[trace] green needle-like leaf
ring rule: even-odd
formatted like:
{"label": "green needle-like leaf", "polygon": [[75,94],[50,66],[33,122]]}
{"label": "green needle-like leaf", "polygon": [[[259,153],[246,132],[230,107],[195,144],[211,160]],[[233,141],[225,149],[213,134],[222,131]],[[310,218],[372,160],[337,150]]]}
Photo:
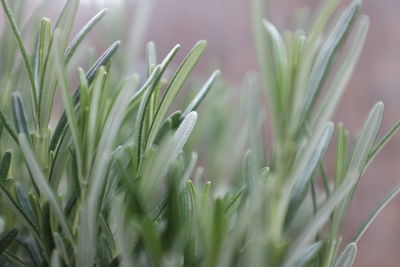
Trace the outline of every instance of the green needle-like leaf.
{"label": "green needle-like leaf", "polygon": [[318,164],[322,158],[329,144],[332,134],[334,128],[332,123],[328,123],[325,127],[320,137],[317,145],[305,167],[302,171],[298,170],[298,176],[294,185],[292,192],[286,220],[290,222],[299,207],[304,199],[307,192],[307,189],[311,181],[314,172]]}
{"label": "green needle-like leaf", "polygon": [[66,219],[62,209],[59,204],[55,194],[46,180],[40,167],[30,147],[30,145],[25,135],[23,134],[19,134],[18,137],[21,149],[23,153],[25,160],[32,175],[32,177],[37,187],[49,203],[56,217],[58,222],[61,226],[66,237],[72,242],[74,240],[68,223]]}
{"label": "green needle-like leaf", "polygon": [[346,53],[345,59],[335,74],[320,105],[317,109],[314,117],[312,123],[312,129],[318,129],[324,123],[331,118],[351,77],[359,57],[365,41],[369,25],[369,19],[365,16],[360,19],[360,22],[356,25],[356,29],[350,46]]}
{"label": "green needle-like leaf", "polygon": [[77,153],[78,163],[82,163],[82,153],[81,134],[78,128],[78,124],[74,110],[74,106],[72,98],[71,88],[69,80],[68,73],[65,66],[63,53],[60,49],[60,32],[56,31],[54,34],[53,47],[53,51],[55,55],[55,63],[56,74],[58,77],[58,84],[60,85],[62,93],[62,98],[66,112],[66,115],[68,119],[69,127],[71,131],[76,153]]}
{"label": "green needle-like leaf", "polygon": [[295,106],[293,110],[293,121],[295,126],[294,128],[296,131],[298,126],[302,125],[306,117],[310,111],[313,104],[316,100],[317,95],[328,76],[328,73],[337,51],[343,43],[349,32],[357,16],[360,5],[360,0],[355,0],[348,6],[341,16],[327,39],[321,49],[316,59],[305,91],[300,102],[299,106]]}
{"label": "green needle-like leaf", "polygon": [[80,230],[78,240],[78,248],[80,252],[77,261],[78,262],[77,266],[91,266],[95,256],[95,249],[97,240],[96,235],[98,225],[97,223],[98,217],[102,203],[100,203],[105,184],[109,166],[111,162],[111,153],[115,144],[116,138],[127,111],[137,85],[137,83],[130,83],[125,86],[118,95],[110,111],[106,122],[103,128],[99,143],[97,149],[89,181],[90,186],[88,190],[88,198],[83,209],[81,211],[82,217]]}
{"label": "green needle-like leaf", "polygon": [[[52,38],[49,49],[50,53],[47,55],[43,72],[43,83],[40,89],[40,93],[38,97],[38,116],[39,128],[41,132],[47,131],[48,125],[50,119],[54,101],[54,96],[56,88],[57,82],[55,71],[53,68],[54,57],[58,57],[54,53],[54,48],[50,48],[53,46],[54,41]],[[61,14],[56,24],[55,29],[60,34],[58,42],[59,49],[64,52],[66,48],[69,37],[72,30],[73,24],[77,11],[79,0],[68,0],[65,5]]]}
{"label": "green needle-like leaf", "polygon": [[[46,18],[42,18],[40,26],[39,36],[38,40],[37,49],[35,57],[34,66],[33,64],[36,82],[37,90],[43,86],[43,82],[45,71],[45,65],[49,51],[50,46],[52,38],[52,33],[51,24],[50,20]],[[37,91],[37,95],[41,94]]]}
{"label": "green needle-like leaf", "polygon": [[[108,63],[108,62],[119,46],[121,42],[117,41],[112,44],[98,59],[89,70],[86,74],[86,78],[89,84],[91,84],[101,66],[103,66]],[[65,129],[67,125],[67,117],[65,113],[63,113],[59,120],[57,125],[55,128],[53,136],[51,140],[50,150],[54,150],[56,148],[59,141],[64,132],[65,135]],[[73,101],[75,106],[79,102],[80,94],[80,90],[77,90],[73,96]]]}
{"label": "green needle-like leaf", "polygon": [[368,161],[368,157],[372,150],[377,137],[383,116],[383,111],[384,107],[383,103],[379,102],[373,107],[370,113],[365,124],[357,143],[354,149],[347,171],[346,176],[343,180],[343,183],[350,183],[354,182],[349,180],[348,176],[353,176],[356,180],[352,190],[344,203],[341,204],[337,211],[333,220],[333,225],[334,229],[338,229],[344,218],[346,211],[347,211],[355,189],[355,187],[359,180],[361,175],[364,171],[367,166],[366,165]]}
{"label": "green needle-like leaf", "polygon": [[193,129],[197,119],[197,112],[191,112],[183,121],[178,128],[175,133],[166,140],[164,142],[159,149],[159,152],[155,156],[153,160],[149,162],[143,169],[143,177],[147,178],[140,183],[140,194],[144,196],[152,192],[156,191],[156,188],[160,185],[160,181],[165,177],[172,166],[177,159],[183,147],[187,141]]}
{"label": "green needle-like leaf", "polygon": [[382,149],[391,139],[397,132],[400,127],[400,122],[397,122],[392,128],[380,141],[373,149],[370,154],[367,161],[366,166],[370,165],[369,164]]}
{"label": "green needle-like leaf", "polygon": [[0,255],[2,254],[4,250],[8,247],[17,235],[18,233],[18,229],[16,228],[14,228],[8,231],[9,232],[3,233],[0,237]]}
{"label": "green needle-like leaf", "polygon": [[12,211],[31,232],[36,238],[40,240],[38,231],[31,220],[30,221],[29,215],[24,212],[17,203],[12,196],[4,184],[6,178],[9,171],[11,159],[11,152],[6,152],[3,157],[0,166],[0,194],[5,202]]}
{"label": "green needle-like leaf", "polygon": [[345,249],[335,264],[335,267],[350,267],[352,266],[356,256],[357,250],[357,245],[354,243],[350,243]]}
{"label": "green needle-like leaf", "polygon": [[180,117],[184,118],[191,112],[196,110],[208,93],[211,89],[215,82],[218,78],[220,75],[220,71],[216,70],[207,81],[199,92],[185,110]]}
{"label": "green needle-like leaf", "polygon": [[323,242],[321,241],[319,241],[315,243],[306,248],[304,252],[300,257],[296,263],[295,266],[302,267],[309,266],[316,257],[323,246]]}
{"label": "green needle-like leaf", "polygon": [[134,136],[134,144],[137,150],[137,166],[139,167],[142,154],[142,149],[146,147],[144,147],[144,142],[146,134],[144,127],[147,112],[149,112],[149,107],[151,98],[150,98],[160,78],[161,71],[160,66],[157,66],[151,75],[146,82],[144,86],[142,86],[146,89],[141,89],[138,91],[145,90],[144,94],[141,98],[141,100],[137,114],[136,118],[136,122]]}
{"label": "green needle-like leaf", "polygon": [[[132,5],[137,16],[132,24],[126,16],[128,4],[110,13],[112,22],[103,19],[108,9],[98,12],[72,37],[79,0],[67,0],[55,26],[46,18],[41,18],[39,12],[52,1],[46,0],[32,11],[25,1],[0,0],[6,24],[0,33],[0,149],[5,153],[0,163],[0,266],[60,266],[64,267],[110,266],[207,266],[216,267],[245,266],[297,266],[350,267],[354,261],[358,242],[377,215],[400,191],[400,184],[396,185],[367,216],[349,244],[343,244],[341,228],[360,178],[370,163],[400,128],[400,121],[378,141],[377,137],[383,115],[383,103],[377,103],[370,112],[359,134],[354,138],[340,122],[335,128],[331,120],[350,80],[366,39],[369,23],[367,16],[358,16],[361,0],[354,0],[342,9],[342,0],[323,0],[316,13],[304,8],[295,14],[293,26],[301,29],[279,30],[266,15],[268,8],[264,0],[252,0],[253,22],[259,73],[249,73],[238,87],[230,81],[217,82],[221,71],[215,70],[204,83],[191,82],[190,87],[199,89],[193,97],[180,93],[206,47],[206,41],[198,41],[176,69],[171,64],[181,46],[176,45],[163,58],[158,58],[156,46],[152,41],[146,44],[144,62],[140,63],[138,57],[154,0]],[[100,21],[106,32],[91,48],[85,39]],[[121,42],[112,42],[115,36],[123,36],[127,41],[118,57],[113,57]],[[57,115],[55,104],[59,92],[61,97],[63,112]],[[84,65],[95,62],[86,73],[80,68],[74,70],[75,63]],[[96,59],[96,50],[105,43],[112,44]],[[337,134],[334,147],[329,148],[334,128]],[[72,61],[79,51],[82,57]]]}
{"label": "green needle-like leaf", "polygon": [[399,194],[400,190],[400,184],[398,184],[379,202],[363,221],[362,224],[357,232],[352,239],[352,242],[357,243],[363,235],[367,229],[378,215],[386,206],[391,200]]}
{"label": "green needle-like leaf", "polygon": [[172,78],[162,98],[158,108],[153,122],[151,126],[148,138],[146,148],[148,152],[153,143],[165,117],[172,103],[178,92],[187,78],[189,74],[197,63],[206,46],[206,41],[199,41],[192,49],[186,57]]}
{"label": "green needle-like leaf", "polygon": [[7,0],[1,0],[1,3],[6,16],[18,45],[20,51],[23,59],[24,64],[28,74],[29,82],[30,80],[32,99],[33,103],[34,116],[36,116],[36,111],[38,107],[38,99],[36,85],[35,81],[33,68],[30,61],[28,53],[26,49],[19,29],[18,28],[17,23],[12,12],[8,2]]}
{"label": "green needle-like leaf", "polygon": [[[327,201],[323,204],[311,222],[305,228],[301,234],[291,247],[288,258],[286,260],[284,266],[292,266],[296,259],[301,253],[305,245],[314,238],[317,233],[328,219],[333,211],[342,201],[346,199],[346,203],[341,204],[340,209],[347,210],[348,206],[348,202],[351,198],[352,192],[360,177],[363,172],[367,159],[375,141],[383,116],[383,105],[380,101],[372,109],[366,121],[353,153],[344,181],[331,195]],[[333,223],[334,227],[340,223],[344,215],[342,211],[336,218]]]}
{"label": "green needle-like leaf", "polygon": [[14,115],[18,131],[18,139],[20,147],[25,159],[27,165],[29,169],[36,187],[43,195],[49,203],[53,210],[55,215],[57,218],[59,223],[63,229],[67,237],[70,241],[74,241],[73,240],[72,234],[63,212],[57,199],[55,194],[48,184],[32,150],[31,145],[28,138],[28,131],[27,129],[25,115],[23,107],[22,102],[18,94],[13,94],[13,107]]}
{"label": "green needle-like leaf", "polygon": [[71,42],[65,52],[65,59],[67,63],[68,63],[70,59],[82,41],[86,36],[92,29],[106,14],[108,10],[109,9],[103,9],[92,18],[87,23],[78,33]]}

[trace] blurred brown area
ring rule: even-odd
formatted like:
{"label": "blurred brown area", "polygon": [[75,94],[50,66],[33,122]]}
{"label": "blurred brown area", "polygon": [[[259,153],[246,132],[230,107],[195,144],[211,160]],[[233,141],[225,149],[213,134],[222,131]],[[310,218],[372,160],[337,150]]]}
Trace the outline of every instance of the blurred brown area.
{"label": "blurred brown area", "polygon": [[[198,71],[206,74],[210,64],[218,66],[222,71],[224,78],[232,83],[239,83],[248,71],[257,69],[256,55],[254,54],[250,12],[250,0],[156,0],[145,39],[155,41],[161,56],[168,52],[176,43],[180,43],[186,52],[197,40],[206,39],[209,44]],[[362,126],[365,118],[374,103],[382,100],[385,104],[385,115],[381,132],[386,132],[400,117],[400,106],[398,105],[400,97],[400,0],[363,0],[362,13],[370,16],[370,28],[366,44],[357,68],[345,94],[334,120],[337,122],[342,121],[354,137]],[[346,242],[353,235],[368,212],[394,185],[400,182],[400,137],[396,136],[376,159],[363,176],[356,193],[343,229]],[[354,266],[373,267],[380,266],[395,267],[400,266],[400,217],[400,197],[397,197],[378,217],[360,241],[357,259]],[[321,1],[317,0],[270,0],[270,18],[281,30],[291,26],[291,17],[296,8],[307,6],[314,10]],[[82,5],[80,15],[86,19],[94,13],[89,5]],[[115,0],[105,4],[113,11]],[[131,10],[125,10],[132,17],[135,13]]]}

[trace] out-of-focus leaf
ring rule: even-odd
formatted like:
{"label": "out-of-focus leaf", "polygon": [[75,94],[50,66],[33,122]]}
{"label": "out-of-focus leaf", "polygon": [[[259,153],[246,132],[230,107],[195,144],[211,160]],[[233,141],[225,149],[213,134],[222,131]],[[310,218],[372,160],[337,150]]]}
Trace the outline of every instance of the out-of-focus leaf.
{"label": "out-of-focus leaf", "polygon": [[332,123],[329,123],[325,126],[313,153],[303,171],[298,170],[298,176],[294,185],[291,196],[286,221],[290,222],[299,207],[304,199],[307,192],[308,185],[310,184],[313,174],[318,164],[324,155],[327,148],[329,144],[332,134],[334,128]]}
{"label": "out-of-focus leaf", "polygon": [[386,206],[391,200],[399,194],[400,190],[400,184],[398,184],[379,202],[363,221],[362,224],[357,232],[352,239],[354,243],[357,243],[371,224],[373,221],[377,216]]}
{"label": "out-of-focus leaf", "polygon": [[36,86],[33,69],[28,53],[23,42],[23,39],[14,16],[7,0],[1,0],[1,2],[4,12],[11,27],[14,36],[17,42],[19,49],[21,53],[24,64],[28,74],[29,82],[30,80],[32,99],[33,103],[34,117],[36,114],[36,110],[38,107],[38,98],[36,93],[37,91]]}
{"label": "out-of-focus leaf", "polygon": [[311,263],[316,257],[323,246],[323,241],[319,241],[307,247],[304,252],[299,258],[294,266],[303,267],[309,266]]}
{"label": "out-of-focus leaf", "polygon": [[12,229],[5,233],[1,234],[0,239],[0,255],[2,254],[4,250],[8,247],[17,235],[18,233],[18,229],[16,228],[12,228]]}
{"label": "out-of-focus leaf", "polygon": [[357,250],[357,245],[354,243],[350,243],[345,249],[341,255],[338,259],[335,264],[335,267],[350,267],[352,266],[356,256]]}
{"label": "out-of-focus leaf", "polygon": [[327,87],[327,92],[314,114],[315,114],[311,123],[313,129],[319,129],[323,123],[331,118],[351,77],[359,57],[365,41],[369,25],[369,21],[367,17],[363,16],[360,20],[360,22],[356,25],[356,29],[350,46],[346,53],[345,59],[344,60],[335,74],[328,88]]}
{"label": "out-of-focus leaf", "polygon": [[[285,261],[284,266],[292,266],[296,259],[301,253],[305,245],[314,238],[317,233],[328,219],[335,208],[341,203],[344,210],[347,210],[348,203],[342,203],[343,200],[350,199],[352,191],[357,183],[363,171],[369,154],[373,146],[382,120],[383,112],[383,105],[380,101],[372,109],[366,121],[353,153],[344,181],[331,195],[328,199],[321,207],[315,216],[305,228],[298,238],[292,245],[288,253],[288,256]],[[335,218],[333,223],[334,227],[342,220],[343,213],[339,213],[335,223]]]}

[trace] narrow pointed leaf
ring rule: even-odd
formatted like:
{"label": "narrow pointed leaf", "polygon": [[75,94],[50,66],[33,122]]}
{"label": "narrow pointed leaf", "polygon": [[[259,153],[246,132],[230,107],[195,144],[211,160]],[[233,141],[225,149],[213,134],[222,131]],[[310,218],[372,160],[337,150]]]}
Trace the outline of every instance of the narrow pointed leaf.
{"label": "narrow pointed leaf", "polygon": [[69,128],[72,134],[72,138],[75,148],[77,154],[78,162],[81,162],[82,155],[81,134],[79,130],[76,116],[74,110],[74,106],[72,98],[71,89],[69,78],[67,75],[68,73],[65,64],[64,57],[60,48],[59,37],[60,39],[60,32],[56,31],[54,34],[53,49],[55,56],[55,66],[56,74],[58,77],[58,83],[61,89],[62,93],[62,99],[65,109],[66,114],[68,121]]}
{"label": "narrow pointed leaf", "polygon": [[398,184],[382,199],[368,215],[363,221],[360,227],[357,232],[352,239],[352,242],[357,243],[378,215],[390,202],[390,201],[398,195],[400,191],[400,184]]}
{"label": "narrow pointed leaf", "polygon": [[346,176],[343,180],[343,183],[349,182],[347,176],[353,174],[358,176],[354,185],[350,193],[346,199],[335,212],[336,213],[334,218],[332,224],[334,228],[338,229],[340,225],[343,221],[346,213],[348,209],[356,186],[359,180],[361,175],[364,171],[367,166],[368,157],[372,150],[382,121],[383,113],[384,106],[382,102],[378,102],[373,108],[370,113],[365,124],[354,150],[347,170]]}
{"label": "narrow pointed leaf", "polygon": [[33,179],[37,187],[49,203],[51,207],[58,222],[62,228],[67,238],[72,242],[73,242],[72,234],[67,221],[54,192],[51,188],[44,176],[44,175],[30,147],[30,145],[25,135],[19,133],[18,137],[21,149],[24,155],[25,160],[30,171]]}
{"label": "narrow pointed leaf", "polygon": [[134,143],[137,150],[137,166],[139,166],[142,154],[142,148],[144,147],[143,140],[145,140],[143,136],[146,136],[147,132],[144,132],[144,125],[146,117],[146,112],[148,112],[148,109],[151,98],[150,99],[151,95],[155,88],[160,77],[161,70],[159,65],[157,66],[150,77],[149,77],[144,86],[142,86],[146,89],[141,89],[138,91],[145,90],[145,92],[141,99],[140,105],[137,113],[136,120],[134,136]]}
{"label": "narrow pointed leaf", "polygon": [[[354,188],[363,172],[367,159],[376,139],[383,115],[383,104],[379,101],[372,109],[366,121],[353,153],[344,181],[331,195],[321,207],[311,222],[306,227],[291,247],[284,265],[285,267],[292,266],[296,259],[301,253],[305,245],[314,238],[317,233],[329,218],[334,209],[345,199],[350,199],[349,194],[351,195]],[[344,203],[344,205],[346,211],[349,203]]]}
{"label": "narrow pointed leaf", "polygon": [[317,109],[314,114],[317,115],[313,118],[312,125],[312,129],[318,129],[323,123],[331,118],[334,112],[351,77],[354,70],[364,44],[366,38],[369,25],[369,21],[367,17],[363,16],[357,26],[350,46],[346,53],[344,60],[335,74],[320,105]]}
{"label": "narrow pointed leaf", "polygon": [[147,164],[144,168],[143,175],[146,179],[141,180],[139,193],[143,196],[150,195],[157,191],[157,189],[160,185],[160,181],[165,177],[175,161],[176,161],[182,149],[190,136],[196,122],[197,118],[197,112],[191,112],[180,125],[176,131],[173,136],[169,136],[160,147],[153,159],[147,163]]}
{"label": "narrow pointed leaf", "polygon": [[375,145],[373,149],[369,155],[368,160],[366,165],[368,166],[369,164],[381,150],[391,139],[397,132],[400,127],[400,122],[397,122],[387,134],[380,140],[378,144]]}
{"label": "narrow pointed leaf", "polygon": [[[38,110],[38,119],[40,131],[43,132],[47,130],[53,107],[55,90],[56,90],[57,80],[55,76],[55,71],[52,67],[53,65],[54,57],[58,57],[54,53],[50,52],[46,58],[44,69],[43,79],[43,83],[40,89],[40,93],[38,99],[39,103]],[[59,32],[58,48],[63,52],[65,51],[77,12],[79,0],[68,0],[65,5],[56,23],[55,30]],[[52,40],[49,51],[52,51],[53,49],[54,40]]]}
{"label": "narrow pointed leaf", "polygon": [[[86,77],[89,85],[91,84],[101,66],[103,66],[108,63],[108,62],[112,56],[116,51],[120,45],[119,41],[112,44],[98,59],[92,66],[86,74]],[[51,141],[49,150],[55,150],[63,133],[65,134],[65,127],[67,127],[67,117],[65,111],[61,116],[54,131]],[[80,95],[80,91],[81,90],[77,89],[73,96],[73,102],[75,106],[79,101]]]}
{"label": "narrow pointed leaf", "polygon": [[7,188],[4,186],[4,181],[7,177],[8,172],[10,167],[11,157],[11,152],[6,152],[3,157],[0,166],[0,194],[7,205],[13,212],[21,221],[33,234],[37,238],[39,238],[39,234],[34,224],[31,220],[29,215],[25,213],[14,199]]}
{"label": "narrow pointed leaf", "polygon": [[274,66],[273,64],[274,75],[273,73],[274,78],[273,82],[275,87],[269,89],[276,91],[272,95],[276,98],[272,99],[276,102],[276,107],[278,114],[282,114],[282,110],[287,107],[288,95],[288,83],[289,77],[287,77],[288,69],[288,59],[286,47],[281,35],[280,34],[273,24],[267,21],[264,21],[264,25],[266,30],[270,45],[271,53],[274,58]]}
{"label": "narrow pointed leaf", "polygon": [[347,149],[348,143],[348,137],[345,131],[344,127],[342,123],[339,123],[337,132],[338,132],[337,142],[336,157],[335,179],[335,186],[337,186],[341,184],[345,175],[346,170],[348,147]]}
{"label": "narrow pointed leaf", "polygon": [[154,43],[153,42],[149,42],[146,47],[147,57],[147,72],[149,77],[157,63],[156,48]]}
{"label": "narrow pointed leaf", "polygon": [[294,121],[298,127],[303,123],[313,104],[316,100],[316,97],[328,76],[328,73],[331,67],[333,59],[334,59],[338,50],[344,42],[357,16],[360,5],[360,0],[355,0],[347,7],[335,25],[335,26],[326,40],[320,50],[313,66],[312,72],[305,91],[300,105],[294,109]]}
{"label": "narrow pointed leaf", "polygon": [[179,91],[183,85],[188,76],[200,58],[206,46],[206,41],[199,41],[192,49],[186,57],[174,75],[169,83],[157,110],[155,117],[150,129],[149,136],[147,141],[146,150],[148,151],[152,145],[156,137],[157,133],[160,128],[165,117],[174,99]]}
{"label": "narrow pointed leaf", "polygon": [[95,256],[96,238],[96,234],[98,227],[97,221],[100,210],[99,210],[102,205],[101,198],[106,182],[106,178],[111,160],[111,155],[118,132],[128,110],[129,105],[137,85],[137,82],[128,84],[120,91],[109,113],[101,135],[93,165],[92,171],[89,180],[90,187],[88,192],[88,199],[81,212],[82,214],[82,219],[80,223],[80,230],[78,234],[78,249],[83,252],[78,255],[77,266],[92,266]]}
{"label": "narrow pointed leaf", "polygon": [[357,250],[357,245],[354,243],[350,243],[345,249],[335,264],[335,267],[351,267],[353,264],[356,256]]}
{"label": "narrow pointed leaf", "polygon": [[15,186],[15,191],[18,202],[21,209],[24,213],[29,219],[32,222],[37,225],[37,220],[34,215],[32,207],[27,197],[28,195],[22,188],[20,184],[16,183]]}
{"label": "narrow pointed leaf", "polygon": [[[46,18],[42,18],[40,28],[38,41],[36,54],[34,67],[34,71],[37,89],[42,88],[44,75],[45,71],[45,64],[49,51],[52,36],[51,21]],[[37,92],[37,95],[40,95],[40,92]]]}
{"label": "narrow pointed leaf", "polygon": [[323,241],[319,241],[307,247],[304,252],[299,258],[295,265],[295,266],[300,267],[304,267],[309,266],[316,257],[320,251],[324,244]]}
{"label": "narrow pointed leaf", "polygon": [[302,203],[306,195],[308,187],[311,181],[314,172],[320,161],[324,155],[327,148],[329,144],[332,134],[334,128],[332,123],[328,123],[325,127],[320,137],[317,145],[305,168],[301,171],[299,171],[300,175],[297,177],[296,181],[292,190],[289,207],[287,214],[287,221],[290,222],[299,207]]}
{"label": "narrow pointed leaf", "polygon": [[23,42],[23,39],[14,16],[7,0],[1,0],[1,3],[8,21],[10,24],[13,33],[22,56],[23,61],[28,74],[29,82],[30,80],[31,89],[34,114],[34,117],[36,114],[36,110],[38,106],[38,98],[36,93],[37,91],[36,86],[33,69],[28,53]]}
{"label": "narrow pointed leaf", "polygon": [[313,23],[310,28],[309,32],[310,38],[310,42],[315,43],[320,35],[322,34],[329,20],[332,16],[339,4],[340,4],[341,0],[326,0],[328,1],[323,1],[317,12],[317,15]]}
{"label": "narrow pointed leaf", "polygon": [[186,117],[189,113],[196,110],[208,93],[214,84],[217,79],[220,75],[220,71],[216,70],[207,81],[199,92],[185,110],[182,114],[182,118]]}
{"label": "narrow pointed leaf", "polygon": [[65,52],[65,59],[67,63],[68,63],[70,59],[73,55],[75,51],[86,36],[92,29],[106,14],[108,10],[109,9],[103,9],[92,18],[86,24],[78,33],[71,42]]}
{"label": "narrow pointed leaf", "polygon": [[8,231],[9,232],[3,233],[0,237],[0,255],[2,254],[4,250],[8,247],[17,235],[18,233],[18,229],[16,228],[14,228]]}
{"label": "narrow pointed leaf", "polygon": [[59,223],[63,229],[66,236],[73,242],[72,234],[63,212],[60,206],[54,193],[50,187],[41,169],[31,148],[30,142],[28,140],[28,134],[22,102],[18,94],[13,94],[13,109],[16,123],[18,126],[18,137],[20,148],[23,154],[29,170],[32,176],[32,178],[36,186],[50,204],[51,207]]}

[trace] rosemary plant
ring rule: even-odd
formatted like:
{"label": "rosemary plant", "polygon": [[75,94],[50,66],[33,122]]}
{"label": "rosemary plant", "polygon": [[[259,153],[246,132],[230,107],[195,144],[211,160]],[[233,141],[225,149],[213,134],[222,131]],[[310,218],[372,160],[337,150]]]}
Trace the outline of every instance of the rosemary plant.
{"label": "rosemary plant", "polygon": [[[121,45],[119,41],[112,43],[86,72],[81,68],[71,70],[71,60],[84,46],[83,40],[106,14],[107,10],[100,11],[71,39],[71,32],[79,1],[68,0],[56,23],[44,17],[39,21],[32,46],[24,37],[27,27],[34,23],[34,17],[24,26],[20,25],[23,1],[0,0],[8,26],[4,27],[0,40],[1,69],[0,74],[1,101],[0,106],[0,183],[1,207],[0,266],[324,266],[351,266],[356,255],[357,243],[378,212],[400,191],[400,186],[395,187],[371,213],[352,240],[342,251],[340,229],[360,177],[372,160],[398,129],[398,123],[380,141],[376,141],[383,114],[383,103],[377,103],[371,110],[355,143],[350,145],[347,131],[343,124],[334,125],[330,120],[353,71],[364,42],[368,26],[368,18],[358,14],[360,1],[355,1],[333,18],[340,0],[326,0],[307,29],[282,34],[268,21],[264,20],[262,1],[254,0],[254,26],[262,87],[254,75],[249,75],[244,83],[242,113],[227,110],[232,97],[224,91],[225,84],[216,82],[220,74],[217,69],[185,106],[175,99],[207,46],[205,41],[197,42],[170,78],[165,75],[180,47],[176,45],[162,60],[158,60],[155,45],[151,42],[146,46],[147,74],[135,74],[119,79],[127,64],[121,63],[113,70],[111,59]],[[259,100],[264,92],[267,97],[270,127],[273,135],[273,145],[265,144],[263,131],[264,117],[259,111],[262,104]],[[334,134],[336,138],[335,173],[325,172],[325,153]],[[212,185],[197,162],[198,156],[193,149],[198,149],[214,165]],[[196,131],[197,109],[214,86],[215,90],[207,99]],[[64,112],[58,116],[54,106],[57,91],[61,95]],[[346,55],[338,67],[332,68],[335,59],[341,50]],[[200,146],[205,137],[210,144],[206,150]],[[182,110],[170,112],[172,105],[183,106]],[[77,80],[77,89],[73,91],[73,80]],[[320,180],[324,190],[316,188]],[[225,176],[233,179],[221,182]],[[270,154],[264,151],[271,146]]]}

